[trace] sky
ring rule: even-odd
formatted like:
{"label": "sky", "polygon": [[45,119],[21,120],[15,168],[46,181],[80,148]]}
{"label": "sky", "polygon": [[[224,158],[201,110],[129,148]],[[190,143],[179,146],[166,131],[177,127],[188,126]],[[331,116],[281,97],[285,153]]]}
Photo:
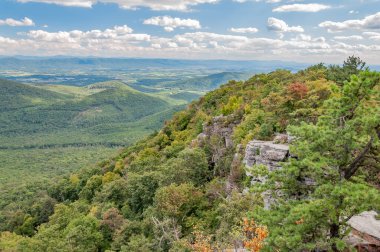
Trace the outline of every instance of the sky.
{"label": "sky", "polygon": [[7,56],[21,55],[28,56],[80,56],[202,59],[261,60],[278,60],[311,63],[319,62],[339,63],[352,54],[358,56],[371,64],[380,64],[380,0],[233,0],[0,0],[0,55]]}

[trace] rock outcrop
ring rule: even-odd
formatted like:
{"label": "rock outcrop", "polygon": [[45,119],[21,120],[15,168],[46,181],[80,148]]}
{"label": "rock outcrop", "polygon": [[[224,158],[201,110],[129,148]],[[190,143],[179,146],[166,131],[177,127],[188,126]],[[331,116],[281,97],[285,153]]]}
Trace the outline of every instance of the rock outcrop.
{"label": "rock outcrop", "polygon": [[[265,165],[269,171],[274,171],[282,168],[281,167],[280,162],[286,162],[291,156],[288,143],[293,140],[288,136],[282,134],[275,137],[274,141],[264,141],[254,140],[249,142],[246,147],[243,162],[247,168],[246,175],[252,177],[251,182],[252,184],[265,182],[265,177],[254,175],[249,171],[256,165]],[[376,220],[377,213],[374,211],[368,211],[352,217],[348,222],[352,229],[351,233],[347,238],[347,243],[357,248],[359,251],[374,252],[380,251],[380,220]],[[265,209],[270,209],[271,205],[275,204],[275,199],[272,197],[273,191],[267,191],[262,193]],[[307,185],[312,185],[316,183],[311,180],[306,180],[303,182]],[[277,190],[276,194],[280,194],[281,192]]]}
{"label": "rock outcrop", "polygon": [[376,220],[377,213],[374,211],[368,211],[352,217],[348,222],[352,229],[350,234],[347,239],[347,242],[351,245],[356,247],[360,251],[370,251],[368,252],[376,251],[380,251],[380,220]]}
{"label": "rock outcrop", "polygon": [[[245,150],[245,155],[243,161],[247,168],[253,168],[254,165],[265,165],[269,171],[273,171],[281,168],[280,162],[286,161],[290,156],[289,148],[288,144],[283,144],[288,142],[289,137],[286,135],[278,135],[274,141],[264,141],[254,140],[248,143]],[[274,205],[274,200],[271,195],[274,192],[268,191],[261,193],[264,201],[264,208],[268,210],[273,203]],[[251,182],[252,184],[265,182],[266,177],[260,176],[254,176],[250,171],[250,169],[247,169],[246,175],[252,177]],[[275,193],[281,193],[280,191]]]}
{"label": "rock outcrop", "polygon": [[276,169],[280,168],[279,162],[286,161],[289,156],[289,146],[284,144],[277,144],[272,141],[265,141],[253,140],[247,144],[245,155],[243,162],[245,163],[247,167],[251,167],[254,165],[266,165],[270,171],[276,170]]}
{"label": "rock outcrop", "polygon": [[211,123],[203,125],[203,133],[199,134],[196,141],[201,145],[209,144],[212,149],[212,162],[216,163],[216,162],[226,154],[228,150],[234,149],[234,143],[232,139],[233,129],[241,122],[233,116],[235,115],[226,116],[222,116],[217,116],[212,119]]}
{"label": "rock outcrop", "polygon": [[226,192],[229,193],[238,187],[238,181],[241,176],[241,161],[244,154],[244,148],[240,145],[235,146],[233,139],[233,133],[234,129],[240,122],[241,118],[235,115],[225,116],[221,115],[212,118],[211,122],[203,124],[203,130],[191,144],[193,146],[198,146],[205,147],[211,151],[211,155],[210,166],[217,167],[221,165],[230,165],[229,172],[227,169],[223,171],[230,174],[223,174],[227,177],[226,186]]}

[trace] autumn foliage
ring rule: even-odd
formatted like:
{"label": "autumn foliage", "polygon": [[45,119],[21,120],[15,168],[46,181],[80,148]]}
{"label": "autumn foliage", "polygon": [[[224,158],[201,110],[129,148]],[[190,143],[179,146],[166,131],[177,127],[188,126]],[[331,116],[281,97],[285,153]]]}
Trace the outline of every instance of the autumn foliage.
{"label": "autumn foliage", "polygon": [[308,88],[306,84],[298,82],[296,82],[291,84],[290,84],[287,89],[288,92],[293,99],[300,100],[304,99],[308,92]]}
{"label": "autumn foliage", "polygon": [[214,251],[211,245],[211,237],[206,235],[195,227],[194,229],[195,229],[192,234],[194,235],[194,240],[193,244],[191,244],[192,251],[197,252],[210,252]]}
{"label": "autumn foliage", "polygon": [[243,221],[243,231],[245,240],[244,241],[244,248],[245,248],[249,251],[253,252],[257,252],[261,250],[263,248],[265,239],[268,235],[268,232],[267,227],[257,225],[253,219],[248,220],[246,217]]}

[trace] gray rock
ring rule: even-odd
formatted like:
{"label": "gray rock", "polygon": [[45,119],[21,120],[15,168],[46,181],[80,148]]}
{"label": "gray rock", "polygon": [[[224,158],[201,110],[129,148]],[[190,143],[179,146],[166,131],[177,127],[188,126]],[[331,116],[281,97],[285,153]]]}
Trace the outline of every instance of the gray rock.
{"label": "gray rock", "polygon": [[289,156],[289,146],[284,144],[276,144],[271,141],[263,141],[253,140],[247,144],[245,155],[243,162],[245,163],[247,167],[251,167],[254,165],[267,165],[269,170],[273,170],[280,167],[278,163],[281,162],[286,161]]}
{"label": "gray rock", "polygon": [[348,222],[348,223],[352,228],[361,233],[369,235],[376,239],[380,241],[380,220],[376,220],[377,213],[374,211],[367,211],[352,217]]}
{"label": "gray rock", "polygon": [[233,129],[240,123],[234,117],[234,115],[226,116],[217,116],[212,119],[211,123],[203,125],[203,131],[198,137],[199,141],[204,143],[208,143],[212,142],[211,145],[213,154],[212,159],[213,162],[216,162],[226,154],[228,150],[231,150],[235,145],[232,139]]}
{"label": "gray rock", "polygon": [[[290,157],[289,150],[289,146],[285,144],[278,144],[273,141],[263,141],[253,140],[247,144],[243,161],[244,164],[249,168],[251,168],[255,165],[265,165],[269,171],[273,171],[281,168],[280,163],[285,161]],[[271,205],[275,204],[275,200],[272,195],[274,193],[270,191],[266,191],[262,193],[265,209],[270,209]],[[252,177],[251,184],[261,183],[265,183],[267,177],[261,176],[254,176],[250,173],[248,168],[246,173],[247,175]],[[277,190],[276,194],[281,194],[281,192]]]}

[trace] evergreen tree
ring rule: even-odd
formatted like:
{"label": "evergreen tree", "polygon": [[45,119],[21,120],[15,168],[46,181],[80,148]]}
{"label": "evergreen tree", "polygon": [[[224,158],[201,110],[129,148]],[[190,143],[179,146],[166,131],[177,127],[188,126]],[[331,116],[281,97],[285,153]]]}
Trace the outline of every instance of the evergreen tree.
{"label": "evergreen tree", "polygon": [[372,209],[380,210],[380,196],[378,190],[367,184],[361,177],[357,175],[367,156],[373,150],[379,146],[380,130],[380,73],[364,71],[357,76],[353,75],[349,82],[345,82],[343,87],[335,87],[339,93],[325,102],[323,116],[320,116],[317,123],[303,123],[298,126],[292,126],[287,129],[297,139],[290,150],[295,157],[280,170],[269,174],[269,178],[267,185],[276,200],[270,211],[261,210],[257,213],[262,223],[268,225],[270,233],[268,242],[270,248],[279,248],[283,251],[319,250],[323,249],[335,251],[342,251],[346,245],[343,239],[348,233],[347,221],[353,216],[363,211]]}
{"label": "evergreen tree", "polygon": [[331,65],[328,70],[327,74],[327,78],[330,80],[335,81],[337,84],[343,86],[344,82],[350,80],[350,76],[359,74],[361,71],[368,70],[368,67],[366,67],[366,63],[359,58],[360,57],[350,56],[344,62],[342,67],[338,65]]}

